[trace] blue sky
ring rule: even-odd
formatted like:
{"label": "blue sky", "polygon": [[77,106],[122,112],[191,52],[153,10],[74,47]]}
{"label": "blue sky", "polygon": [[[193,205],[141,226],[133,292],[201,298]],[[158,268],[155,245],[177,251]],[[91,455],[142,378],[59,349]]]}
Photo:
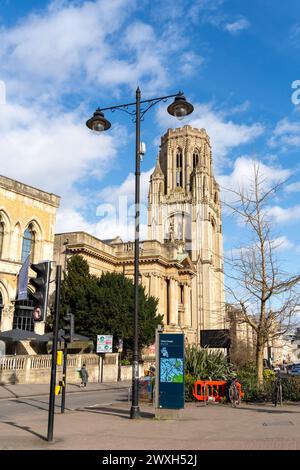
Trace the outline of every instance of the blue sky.
{"label": "blue sky", "polygon": [[[113,216],[106,217],[122,195],[132,205],[134,194],[134,125],[124,113],[107,114],[112,123],[112,130],[100,136],[91,134],[84,124],[97,106],[103,107],[133,100],[136,86],[140,85],[144,98],[171,94],[183,89],[196,111],[182,123],[206,129],[211,137],[216,177],[220,184],[235,186],[238,182],[247,180],[253,159],[259,162],[270,185],[280,179],[287,179],[285,186],[272,203],[272,218],[281,242],[279,251],[287,270],[296,270],[300,264],[300,174],[299,158],[300,136],[300,105],[292,102],[292,83],[300,78],[299,62],[300,44],[300,3],[296,0],[252,0],[248,2],[240,0],[142,0],[81,1],[1,0],[0,5],[0,78],[5,85],[7,100],[0,99],[0,136],[1,174],[11,177],[62,196],[57,222],[57,231],[85,230],[101,238],[108,238],[114,235],[133,236],[132,218],[120,221],[117,228]],[[167,115],[165,104],[148,112],[142,125],[142,140],[147,144],[147,153],[142,163],[142,195],[145,205],[149,176],[155,163],[160,136],[169,128],[182,125]],[[225,253],[238,245],[243,235],[242,229],[225,212],[223,225]]]}

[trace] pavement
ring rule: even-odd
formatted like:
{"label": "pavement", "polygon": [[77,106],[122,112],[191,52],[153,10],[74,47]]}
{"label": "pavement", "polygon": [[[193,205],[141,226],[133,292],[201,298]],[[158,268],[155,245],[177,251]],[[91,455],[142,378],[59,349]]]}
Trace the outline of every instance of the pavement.
{"label": "pavement", "polygon": [[[37,396],[49,395],[50,389],[50,384],[16,384],[14,385],[8,384],[6,385],[0,385],[0,399],[19,398],[24,398],[28,397]],[[100,390],[106,390],[122,388],[126,388],[128,389],[131,385],[131,381],[125,381],[121,382],[115,382],[93,383],[88,383],[86,388],[82,388],[77,384],[67,383],[67,393],[74,393],[80,391],[83,393]]]}
{"label": "pavement", "polygon": [[[210,403],[206,407],[199,403],[187,403],[179,419],[170,419],[158,420],[155,416],[155,410],[152,404],[140,402],[141,418],[136,420],[130,420],[130,402],[120,401],[109,405],[86,406],[77,411],[66,411],[65,414],[56,413],[54,423],[54,438],[52,442],[46,441],[47,427],[47,412],[41,412],[17,416],[0,422],[0,449],[53,450],[65,449],[74,450],[161,450],[257,450],[300,450],[300,404],[289,404],[278,407],[266,404],[252,404],[242,403],[237,409],[227,405]],[[89,384],[96,386],[121,386],[125,383],[113,384]]]}

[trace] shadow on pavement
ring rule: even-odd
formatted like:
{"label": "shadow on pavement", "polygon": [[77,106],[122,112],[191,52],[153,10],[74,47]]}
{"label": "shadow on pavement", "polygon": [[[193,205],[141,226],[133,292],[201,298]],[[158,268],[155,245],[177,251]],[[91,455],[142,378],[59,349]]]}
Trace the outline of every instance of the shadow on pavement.
{"label": "shadow on pavement", "polygon": [[34,431],[29,427],[27,426],[23,426],[19,425],[14,422],[8,421],[4,421],[1,423],[9,425],[16,428],[23,430],[45,441],[47,440],[46,437]]}
{"label": "shadow on pavement", "polygon": [[0,384],[1,387],[6,390],[13,396],[17,398],[19,396],[15,393],[9,388],[3,384]]}
{"label": "shadow on pavement", "polygon": [[300,411],[287,410],[283,410],[277,407],[275,407],[272,409],[257,408],[250,406],[252,407],[247,407],[243,406],[235,409],[238,409],[242,411],[254,411],[259,413],[278,414],[291,414],[300,413]]}
{"label": "shadow on pavement", "polygon": [[[49,407],[49,406],[48,402],[44,402],[40,400],[31,398],[27,401],[18,399],[14,400],[14,402],[27,405],[43,411],[47,411]],[[55,405],[55,409],[58,408],[60,408],[60,404],[56,403]],[[41,405],[33,403],[29,403],[31,402],[36,402],[41,404]],[[40,406],[43,405],[45,406]]]}
{"label": "shadow on pavement", "polygon": [[[107,407],[93,407],[93,409],[87,408],[81,409],[80,411],[88,412],[91,413],[102,414],[118,416],[125,419],[130,419],[130,410],[128,409],[122,409]],[[144,418],[153,419],[155,415],[153,413],[141,411],[140,414],[141,418]]]}

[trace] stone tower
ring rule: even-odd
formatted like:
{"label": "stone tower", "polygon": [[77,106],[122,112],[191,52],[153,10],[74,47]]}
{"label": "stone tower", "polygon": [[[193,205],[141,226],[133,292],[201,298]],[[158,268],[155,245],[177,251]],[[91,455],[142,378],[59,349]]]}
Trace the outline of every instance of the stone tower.
{"label": "stone tower", "polygon": [[204,129],[196,129],[187,125],[182,128],[168,129],[167,133],[161,138],[161,145],[155,169],[151,176],[148,199],[148,239],[156,240],[167,245],[177,246],[179,253],[188,253],[195,268],[196,274],[192,282],[191,291],[192,327],[199,339],[199,331],[205,329],[216,329],[225,327],[225,316],[223,274],[222,232],[220,198],[220,191],[213,174],[211,145],[209,137]]}

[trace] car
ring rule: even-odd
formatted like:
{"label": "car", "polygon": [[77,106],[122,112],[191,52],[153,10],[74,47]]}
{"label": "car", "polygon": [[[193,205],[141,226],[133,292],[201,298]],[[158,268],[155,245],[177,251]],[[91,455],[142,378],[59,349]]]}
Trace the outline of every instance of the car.
{"label": "car", "polygon": [[295,376],[300,376],[300,364],[293,364],[290,370],[290,375]]}

